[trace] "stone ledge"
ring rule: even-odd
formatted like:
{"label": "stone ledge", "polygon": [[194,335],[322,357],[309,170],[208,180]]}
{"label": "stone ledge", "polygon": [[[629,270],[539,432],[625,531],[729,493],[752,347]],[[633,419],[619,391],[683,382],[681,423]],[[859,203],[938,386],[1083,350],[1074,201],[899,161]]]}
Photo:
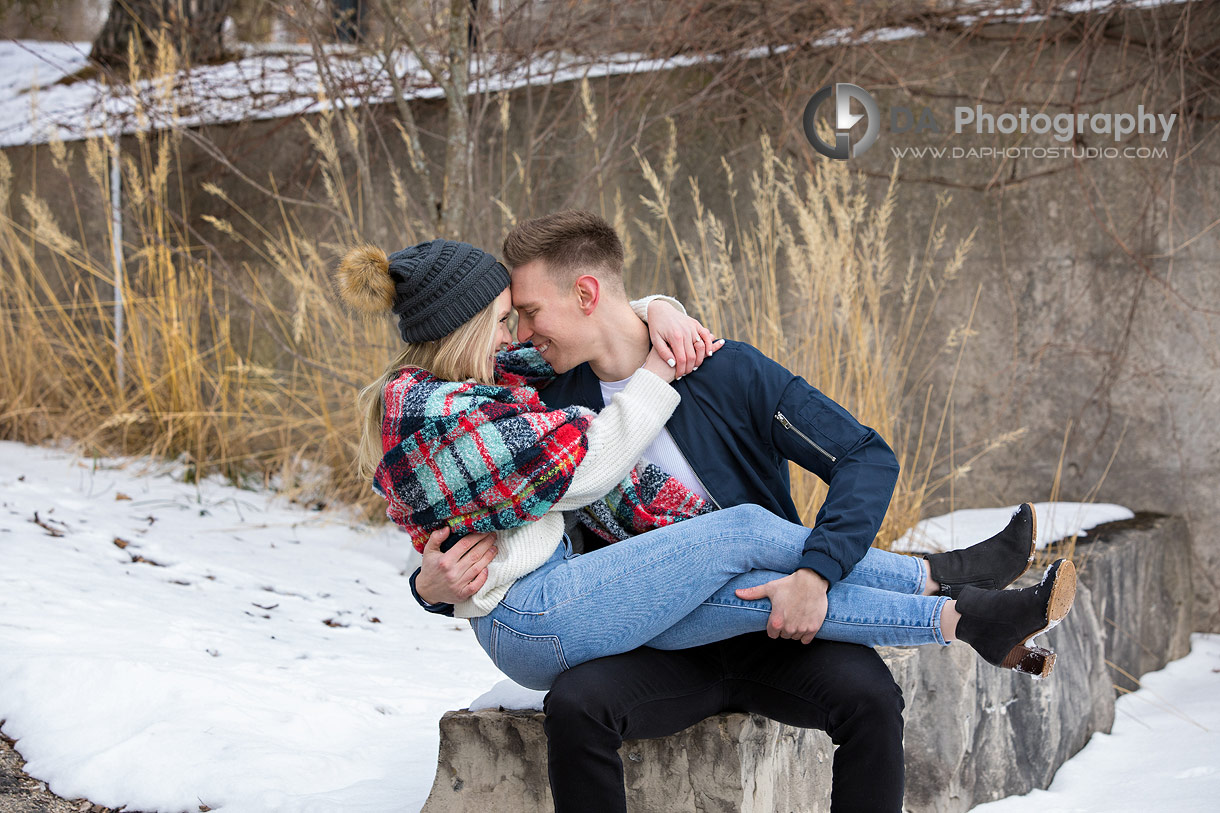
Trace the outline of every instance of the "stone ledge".
{"label": "stone ledge", "polygon": [[[1115,687],[1132,687],[1131,679],[1188,653],[1191,609],[1189,536],[1183,519],[1144,514],[1131,521],[1099,527],[1077,546],[1074,558],[1081,570],[1076,606],[1067,620],[1043,637],[1060,655],[1052,678],[1040,682],[988,666],[966,646],[879,649],[903,691],[906,704],[906,810],[957,813],[982,802],[1047,786],[1059,766],[1083,747],[1095,731],[1109,731],[1114,715]],[[752,714],[721,714],[671,737],[625,742],[622,750],[631,813],[828,811],[833,747],[825,733],[789,727]],[[530,813],[553,810],[546,777],[545,739],[540,712],[452,711],[443,716],[437,775],[423,813]],[[1022,582],[1031,583],[1039,576],[1031,572]]]}
{"label": "stone ledge", "polygon": [[1189,653],[1193,604],[1190,535],[1185,519],[1143,512],[1131,520],[1099,526],[1077,547],[1074,559],[1079,568],[1081,581],[1091,589],[1096,610],[1105,627],[1105,652],[1115,686],[1125,691],[1139,688],[1135,679]]}
{"label": "stone ledge", "polygon": [[[685,810],[718,813],[767,813],[771,811],[807,809],[805,800],[827,788],[833,747],[823,732],[813,732],[778,724],[757,715],[734,713],[709,718],[673,737],[625,742],[621,752],[632,813],[668,813]],[[436,782],[423,810],[427,813],[450,813],[456,811],[544,811],[553,809],[546,773],[546,747],[541,711],[447,712],[442,719],[441,753]]]}

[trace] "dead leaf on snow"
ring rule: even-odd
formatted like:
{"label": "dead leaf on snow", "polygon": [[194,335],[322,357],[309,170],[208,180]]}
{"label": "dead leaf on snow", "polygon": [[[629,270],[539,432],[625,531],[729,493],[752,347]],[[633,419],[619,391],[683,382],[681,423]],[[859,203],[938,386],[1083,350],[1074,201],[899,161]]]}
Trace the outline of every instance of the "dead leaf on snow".
{"label": "dead leaf on snow", "polygon": [[43,528],[53,537],[63,537],[64,533],[60,530],[53,527],[46,521],[40,519],[38,512],[34,512],[34,517],[32,522]]}

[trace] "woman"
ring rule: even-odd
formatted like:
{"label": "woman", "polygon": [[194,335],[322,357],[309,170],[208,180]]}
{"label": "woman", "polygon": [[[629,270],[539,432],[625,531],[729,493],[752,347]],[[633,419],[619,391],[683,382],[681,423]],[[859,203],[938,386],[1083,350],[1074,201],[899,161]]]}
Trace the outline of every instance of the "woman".
{"label": "woman", "polygon": [[[536,350],[496,353],[510,343],[508,273],[493,257],[467,244],[434,239],[388,256],[370,246],[350,252],[340,267],[339,284],[345,301],[363,311],[394,311],[406,346],[384,375],[361,394],[363,410],[362,470],[389,504],[387,512],[421,547],[428,532],[446,526],[457,533],[496,530],[499,550],[478,593],[455,609],[458,616],[470,618],[479,642],[503,671],[522,685],[547,689],[559,672],[577,663],[639,647],[684,648],[766,627],[768,606],[735,598],[735,591],[797,570],[808,530],[750,504],[711,512],[699,497],[653,465],[635,465],[678,404],[672,371],[654,351],[599,415],[580,409],[549,410],[529,385],[549,371]],[[973,548],[920,560],[873,549],[827,595],[828,611],[818,637],[872,645],[916,645],[964,640],[992,664],[1042,676],[1050,673],[1055,655],[1028,642],[1067,615],[1075,593],[1075,570],[1067,560],[1055,561],[1040,584],[1023,590],[1002,590],[1030,566],[1035,532],[1032,506],[1023,506],[1003,532]],[[585,518],[595,528],[623,540],[583,556],[571,553],[561,512],[600,505]]]}

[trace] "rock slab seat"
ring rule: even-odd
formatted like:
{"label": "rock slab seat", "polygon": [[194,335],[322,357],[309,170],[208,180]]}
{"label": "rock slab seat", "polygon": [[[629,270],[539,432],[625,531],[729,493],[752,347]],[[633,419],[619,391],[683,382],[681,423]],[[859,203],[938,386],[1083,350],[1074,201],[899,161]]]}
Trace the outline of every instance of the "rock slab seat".
{"label": "rock slab seat", "polygon": [[[1185,522],[1178,518],[1142,514],[1134,520],[1099,527],[1077,546],[1073,558],[1081,572],[1076,604],[1069,618],[1041,638],[1059,653],[1054,672],[1045,682],[993,668],[965,646],[880,649],[905,699],[906,811],[958,813],[983,802],[1048,786],[1057,768],[1099,731],[1109,731],[1114,719],[1115,686],[1132,687],[1131,679],[1188,654],[1191,612],[1190,542]],[[625,742],[622,751],[631,813],[828,812],[833,745],[823,732],[790,727],[756,715],[720,714],[670,737]],[[448,711],[441,720],[441,741],[436,778],[423,813],[544,813],[553,810],[546,773],[546,744],[540,711]],[[1017,586],[1036,582],[1041,572],[1030,571]]]}

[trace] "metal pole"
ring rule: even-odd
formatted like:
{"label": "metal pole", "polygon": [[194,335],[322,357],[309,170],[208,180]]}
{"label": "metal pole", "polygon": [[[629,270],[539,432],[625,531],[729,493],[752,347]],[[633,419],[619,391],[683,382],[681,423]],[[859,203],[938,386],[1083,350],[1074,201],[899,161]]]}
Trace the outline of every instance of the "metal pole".
{"label": "metal pole", "polygon": [[114,337],[116,357],[117,383],[119,398],[125,391],[125,377],[123,347],[123,304],[122,281],[123,256],[122,243],[121,189],[120,140],[122,131],[121,125],[117,130],[112,143],[111,160],[111,201],[112,235],[114,270]]}

